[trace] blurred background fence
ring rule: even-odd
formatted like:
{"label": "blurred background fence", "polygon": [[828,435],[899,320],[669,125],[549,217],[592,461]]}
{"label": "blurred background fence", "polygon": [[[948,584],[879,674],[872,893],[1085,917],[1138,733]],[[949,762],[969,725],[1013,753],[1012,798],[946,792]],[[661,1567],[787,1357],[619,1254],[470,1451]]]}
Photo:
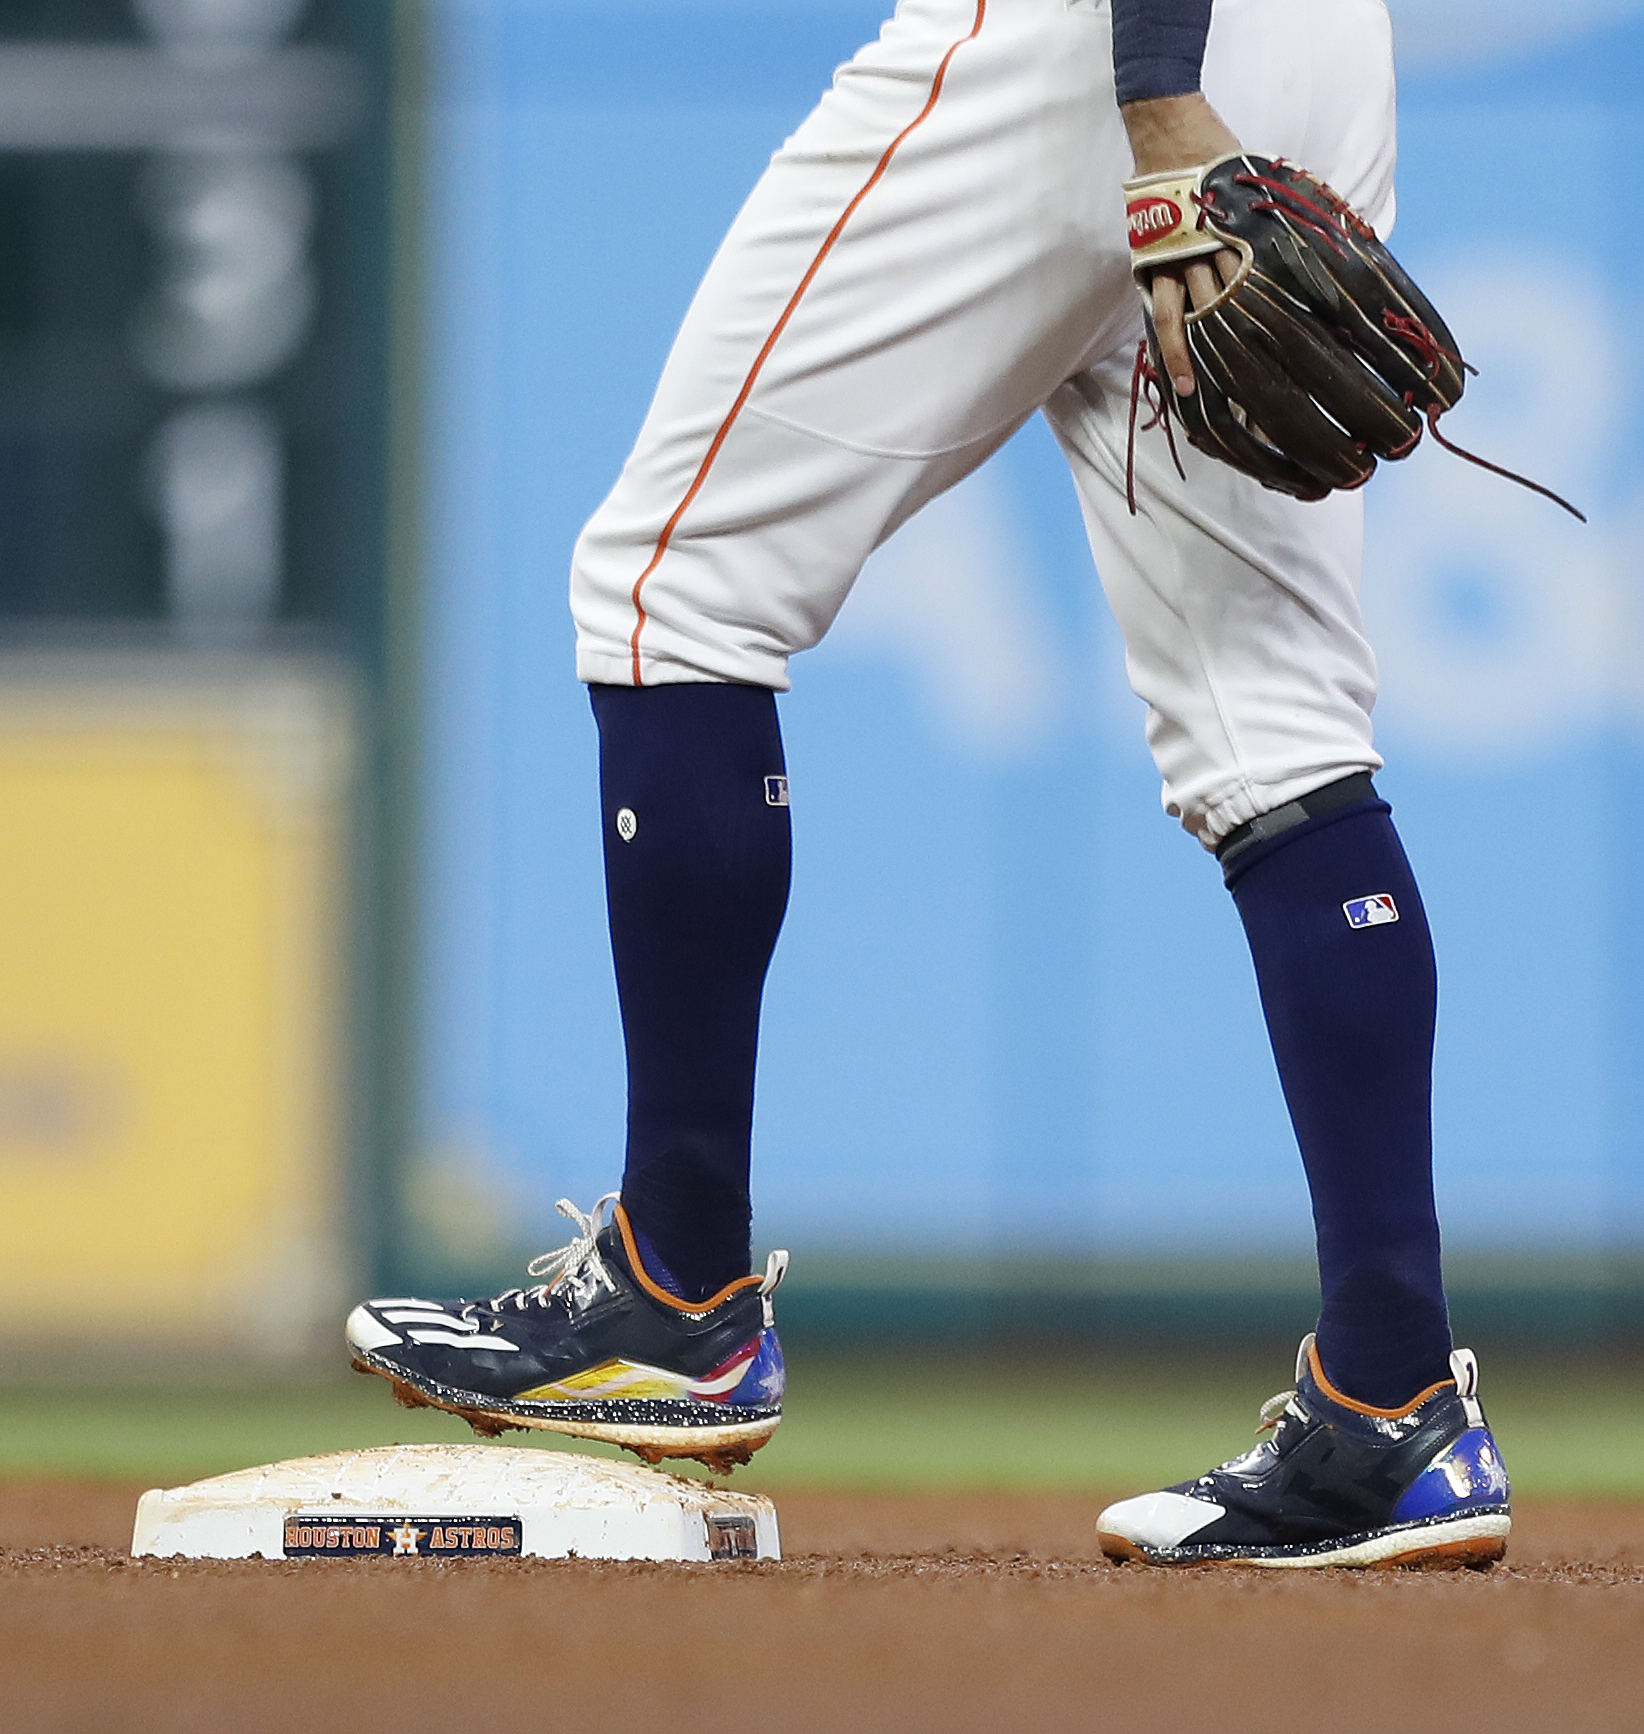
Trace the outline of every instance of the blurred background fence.
{"label": "blurred background fence", "polygon": [[[564,576],[573,535],[618,469],[693,283],[764,159],[880,17],[875,0],[3,0],[0,47],[0,1335],[12,1355],[64,1343],[305,1352],[356,1285],[499,1284],[557,1235],[554,1198],[591,1202],[620,1172],[620,1037],[602,927],[591,720],[571,673]],[[793,907],[769,991],[758,1129],[758,1237],[799,1253],[784,1321],[799,1332],[1147,1338],[1299,1332],[1311,1311],[1307,1204],[1238,929],[1212,864],[1166,820],[1060,460],[1037,424],[877,554],[829,642],[799,660],[785,701],[798,861]],[[1637,414],[1640,248],[1602,171],[1644,145],[1642,0],[1393,0],[1403,95],[1398,247],[1483,371],[1453,421],[1455,437],[1574,496],[1590,527],[1426,449],[1372,486],[1367,606],[1383,663],[1383,783],[1425,882],[1443,977],[1437,1109],[1440,1187],[1463,1329],[1544,1343],[1644,1336],[1644,913],[1634,886],[1644,788],[1643,432]]]}
{"label": "blurred background fence", "polygon": [[409,1087],[392,1031],[411,998],[392,961],[412,940],[395,869],[399,774],[415,725],[395,712],[397,611],[412,574],[393,556],[390,425],[415,429],[415,409],[396,412],[391,329],[396,16],[391,7],[252,0],[7,0],[0,7],[0,1139],[0,1337],[25,1359],[77,1346],[304,1355],[374,1257],[375,1198]]}

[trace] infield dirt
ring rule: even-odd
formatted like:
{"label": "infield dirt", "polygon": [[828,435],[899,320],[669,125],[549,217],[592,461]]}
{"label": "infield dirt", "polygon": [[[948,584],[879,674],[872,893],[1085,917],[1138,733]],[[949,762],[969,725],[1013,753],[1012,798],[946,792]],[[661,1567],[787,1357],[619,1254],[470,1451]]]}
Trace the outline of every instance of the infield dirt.
{"label": "infield dirt", "polygon": [[1379,1730],[1452,1719],[1496,1730],[1619,1731],[1644,1729],[1644,1505],[1522,1500],[1508,1563],[1488,1573],[1268,1574],[1245,1570],[1168,1573],[1104,1564],[1093,1546],[1099,1499],[1087,1496],[782,1494],[779,1501],[787,1557],[781,1564],[693,1567],[528,1561],[170,1562],[126,1556],[137,1489],[41,1481],[0,1483],[0,1727],[34,1731],[343,1731],[504,1728],[727,1730],[1118,1728],[1130,1730]]}

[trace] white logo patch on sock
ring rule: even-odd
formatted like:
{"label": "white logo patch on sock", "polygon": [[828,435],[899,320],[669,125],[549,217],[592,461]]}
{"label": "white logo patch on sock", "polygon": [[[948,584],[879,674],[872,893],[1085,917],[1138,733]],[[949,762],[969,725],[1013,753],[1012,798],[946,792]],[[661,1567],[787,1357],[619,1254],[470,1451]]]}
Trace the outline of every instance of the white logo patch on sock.
{"label": "white logo patch on sock", "polygon": [[620,839],[625,842],[631,842],[637,834],[638,825],[637,816],[631,808],[624,807],[617,812],[615,819],[615,828]]}
{"label": "white logo patch on sock", "polygon": [[786,807],[790,806],[788,780],[785,775],[768,775],[764,780],[766,805],[774,807]]}
{"label": "white logo patch on sock", "polygon": [[1383,893],[1347,901],[1342,906],[1348,925],[1355,929],[1365,928],[1397,922],[1399,917],[1395,902],[1390,894]]}

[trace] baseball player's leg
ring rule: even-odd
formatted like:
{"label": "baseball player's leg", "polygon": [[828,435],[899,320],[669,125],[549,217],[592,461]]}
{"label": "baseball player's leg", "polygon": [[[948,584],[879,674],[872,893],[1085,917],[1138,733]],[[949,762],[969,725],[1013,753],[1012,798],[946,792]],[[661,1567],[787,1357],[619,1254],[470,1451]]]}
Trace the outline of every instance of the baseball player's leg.
{"label": "baseball player's leg", "polygon": [[[1369,719],[1377,681],[1357,602],[1361,515],[1356,495],[1298,504],[1181,445],[1182,480],[1160,429],[1138,434],[1131,462],[1131,373],[1123,351],[1104,359],[1056,396],[1049,411],[1079,480],[1098,566],[1126,638],[1130,678],[1148,705],[1148,737],[1164,778],[1166,805],[1210,848],[1219,846],[1255,961],[1276,1056],[1312,1188],[1324,1288],[1318,1340],[1325,1370],[1345,1392],[1377,1405],[1399,1403],[1444,1375],[1450,1349],[1432,1201],[1429,1102],[1435,987],[1431,947],[1414,882],[1391,822],[1365,775],[1379,766]],[[1216,32],[1269,0],[1240,0],[1217,13],[1205,70],[1207,94],[1254,149],[1290,156],[1355,189],[1372,219],[1385,222],[1391,183],[1390,72],[1381,9],[1351,2],[1311,8],[1307,68],[1329,104],[1317,121],[1273,93],[1265,107],[1250,91],[1274,71],[1264,34]]]}
{"label": "baseball player's leg", "polygon": [[930,0],[903,7],[882,38],[845,69],[817,112],[777,155],[718,255],[691,309],[628,467],[579,543],[572,582],[581,675],[591,682],[599,724],[613,947],[627,1042],[630,1102],[623,1200],[659,1280],[694,1298],[746,1270],[751,1086],[760,995],[776,927],[786,883],[786,810],[766,804],[783,767],[771,690],[787,686],[787,659],[825,632],[869,551],[901,521],[993,451],[1077,364],[1103,321],[1131,317],[1116,186],[1125,147],[1116,111],[1092,97],[1110,75],[1101,20],[1051,0]]}
{"label": "baseball player's leg", "polygon": [[610,927],[628,1063],[627,1156],[621,1196],[648,1271],[680,1298],[700,1301],[747,1273],[750,1257],[749,1155],[759,1014],[764,981],[786,907],[791,849],[785,766],[773,692],[746,684],[678,683],[649,688],[600,684],[590,689],[600,734],[601,805]]}
{"label": "baseball player's leg", "polygon": [[[1340,1388],[1377,1405],[1399,1402],[1442,1375],[1450,1349],[1432,1195],[1429,1102],[1435,990],[1432,951],[1418,893],[1390,818],[1366,774],[1380,766],[1369,726],[1376,674],[1356,605],[1359,511],[1353,495],[1308,506],[1283,498],[1184,447],[1187,484],[1177,478],[1162,440],[1140,441],[1135,468],[1136,518],[1124,499],[1126,397],[1117,368],[1104,387],[1089,379],[1056,400],[1056,421],[1079,478],[1099,569],[1125,635],[1131,680],[1148,705],[1148,737],[1164,777],[1164,802],[1209,847],[1223,847],[1225,871],[1249,939],[1277,1060],[1313,1195],[1324,1297],[1318,1333],[1325,1366]],[[1372,924],[1365,900],[1378,896],[1399,920]]]}
{"label": "baseball player's leg", "polygon": [[[1301,506],[1182,446],[1183,481],[1160,429],[1142,431],[1130,464],[1131,372],[1122,350],[1102,359],[1055,397],[1049,411],[1077,477],[1099,568],[1121,626],[1170,811],[1220,857],[1251,946],[1276,1059],[1307,1172],[1317,1225],[1322,1301],[1318,1332],[1304,1344],[1292,1395],[1266,1444],[1195,1481],[1110,1508],[1101,1523],[1108,1552],[1162,1563],[1234,1558],[1284,1565],[1497,1558],[1509,1524],[1506,1477],[1476,1401],[1476,1365],[1451,1351],[1432,1192],[1429,1100],[1436,978],[1422,905],[1394,828],[1368,777],[1381,763],[1370,738],[1376,674],[1357,606],[1361,514],[1354,495]],[[1385,229],[1391,213],[1391,70],[1380,6],[1353,0],[1301,9],[1289,38],[1239,28],[1256,11],[1280,12],[1285,0],[1219,0],[1205,70],[1206,92],[1251,149],[1296,158],[1328,177]],[[1330,104],[1309,116],[1262,82],[1286,78]],[[1306,43],[1303,66],[1275,66],[1266,51],[1278,39]]]}
{"label": "baseball player's leg", "polygon": [[1185,485],[1158,440],[1144,441],[1136,462],[1137,517],[1124,503],[1126,393],[1119,368],[1062,395],[1052,409],[1081,485],[1099,566],[1126,636],[1132,680],[1148,702],[1150,737],[1165,777],[1165,802],[1220,858],[1250,944],[1279,1073],[1306,1168],[1317,1231],[1321,1296],[1318,1328],[1299,1356],[1296,1391],[1261,1447],[1189,1483],[1121,1503],[1102,1515],[1102,1545],[1113,1556],[1173,1564],[1225,1558],[1281,1565],[1488,1562],[1502,1553],[1510,1523],[1506,1474],[1478,1404],[1476,1363],[1451,1348],[1432,1190],[1430,1096],[1436,974],[1420,897],[1384,803],[1375,797],[1368,711],[1375,680],[1355,601],[1359,525],[1352,496],[1304,507],[1184,448]]}
{"label": "baseball player's leg", "polygon": [[843,70],[817,112],[781,151],[735,224],[692,306],[629,464],[577,547],[572,586],[581,676],[591,684],[598,721],[613,938],[630,1064],[630,1137],[623,1198],[608,1225],[579,1215],[580,1237],[550,1264],[555,1284],[474,1304],[385,1301],[358,1309],[349,1331],[361,1364],[426,1397],[478,1415],[633,1443],[644,1451],[723,1458],[768,1438],[780,1410],[781,1370],[766,1310],[770,1285],[746,1272],[748,1119],[760,992],[788,881],[786,810],[773,692],[787,686],[786,659],[825,631],[867,553],[902,520],[981,461],[1079,365],[1095,334],[1132,316],[1118,184],[1127,167],[1123,131],[1111,98],[1105,8],[1062,0],[906,0],[880,39]]}
{"label": "baseball player's leg", "polygon": [[1128,161],[1122,126],[1112,104],[1107,32],[1100,12],[1053,0],[908,0],[878,39],[841,70],[817,109],[776,154],[713,261],[679,332],[643,427],[618,482],[580,538],[571,572],[580,677],[593,684],[742,681],[784,691],[789,656],[821,638],[875,544],[988,455],[1073,371],[1102,332],[1133,317],[1116,181]]}

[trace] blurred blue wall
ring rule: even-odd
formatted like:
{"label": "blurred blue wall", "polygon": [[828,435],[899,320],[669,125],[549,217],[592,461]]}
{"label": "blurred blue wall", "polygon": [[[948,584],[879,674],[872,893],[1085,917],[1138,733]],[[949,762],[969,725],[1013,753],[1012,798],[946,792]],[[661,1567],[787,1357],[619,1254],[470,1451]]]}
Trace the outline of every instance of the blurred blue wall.
{"label": "blurred blue wall", "polygon": [[[1304,1247],[1307,1204],[1237,925],[1213,863],[1166,819],[1059,456],[1039,424],[882,550],[827,644],[798,661],[784,702],[798,857],[793,906],[768,993],[758,1132],[758,1236],[792,1243],[1212,1252]],[[1633,885],[1644,778],[1644,627],[1635,551],[1644,523],[1637,394],[1641,243],[1625,215],[1625,170],[1643,145],[1644,3],[1404,0],[1395,6],[1404,90],[1399,252],[1449,315],[1482,376],[1447,426],[1455,437],[1578,498],[1591,527],[1431,449],[1373,484],[1367,605],[1383,662],[1383,780],[1425,884],[1442,956],[1438,1115],[1441,1199],[1454,1246],[1595,1249],[1644,1241],[1638,992],[1644,933]],[[556,1195],[587,1202],[619,1176],[622,1127],[620,1036],[603,930],[592,724],[572,671],[564,576],[574,534],[616,474],[694,281],[763,162],[881,15],[868,0],[435,0],[432,137],[432,346],[423,1133],[429,1174],[486,1192],[509,1231],[544,1236]],[[945,637],[905,630],[939,582]]]}

